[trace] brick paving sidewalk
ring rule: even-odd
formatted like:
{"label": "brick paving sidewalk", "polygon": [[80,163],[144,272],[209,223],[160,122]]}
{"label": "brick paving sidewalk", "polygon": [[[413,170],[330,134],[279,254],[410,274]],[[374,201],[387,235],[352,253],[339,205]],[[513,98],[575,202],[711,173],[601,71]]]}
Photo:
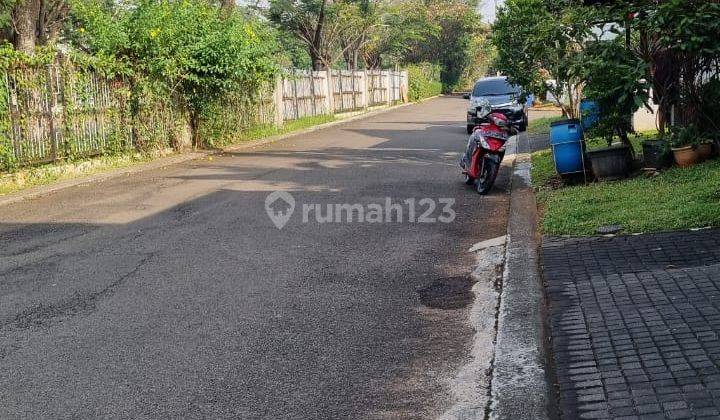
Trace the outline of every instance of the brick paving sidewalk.
{"label": "brick paving sidewalk", "polygon": [[668,233],[625,237],[569,239],[544,238],[542,247],[543,271],[552,340],[552,351],[561,414],[564,419],[585,418],[653,419],[720,418],[720,229],[707,231]]}

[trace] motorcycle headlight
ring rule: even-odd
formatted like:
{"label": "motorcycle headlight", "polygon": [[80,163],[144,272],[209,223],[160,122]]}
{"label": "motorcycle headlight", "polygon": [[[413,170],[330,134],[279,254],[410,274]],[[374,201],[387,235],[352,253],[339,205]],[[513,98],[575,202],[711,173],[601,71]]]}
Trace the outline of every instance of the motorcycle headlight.
{"label": "motorcycle headlight", "polygon": [[490,147],[485,138],[483,135],[479,135],[481,136],[478,136],[478,142],[482,148],[486,149],[490,149]]}

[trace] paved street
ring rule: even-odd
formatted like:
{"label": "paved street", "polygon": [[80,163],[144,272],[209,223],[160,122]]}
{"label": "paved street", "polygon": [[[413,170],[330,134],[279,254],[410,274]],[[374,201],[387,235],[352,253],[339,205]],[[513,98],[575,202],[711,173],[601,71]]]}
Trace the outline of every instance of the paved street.
{"label": "paved street", "polygon": [[557,384],[563,418],[670,419],[702,418],[715,419],[720,417],[720,244],[720,230],[676,232],[626,237],[570,239],[545,238],[543,245],[544,278],[546,282],[554,360],[556,364]]}
{"label": "paved street", "polygon": [[[397,418],[431,418],[443,413],[453,404],[452,381],[469,356],[474,334],[469,318],[472,301],[470,275],[476,262],[467,250],[477,242],[506,234],[508,170],[503,171],[491,196],[481,198],[461,181],[456,163],[466,143],[464,119],[466,102],[458,98],[441,98],[261,147],[67,189],[41,198],[0,207],[0,418]],[[455,199],[455,223],[317,223],[312,215],[302,224],[302,204],[384,204],[387,197],[397,204],[412,198]],[[265,212],[265,196],[276,190],[291,192],[296,202],[296,212],[283,230],[277,229]]]}

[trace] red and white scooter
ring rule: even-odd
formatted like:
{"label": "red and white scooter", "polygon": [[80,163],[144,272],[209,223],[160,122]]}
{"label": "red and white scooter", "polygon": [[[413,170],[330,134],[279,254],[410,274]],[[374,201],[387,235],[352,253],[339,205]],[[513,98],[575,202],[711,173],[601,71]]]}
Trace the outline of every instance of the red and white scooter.
{"label": "red and white scooter", "polygon": [[488,194],[493,186],[501,165],[505,152],[507,142],[513,130],[510,122],[504,114],[491,111],[490,103],[484,103],[477,108],[479,124],[474,129],[469,139],[466,152],[460,162],[467,185],[475,185],[477,192],[482,195]]}

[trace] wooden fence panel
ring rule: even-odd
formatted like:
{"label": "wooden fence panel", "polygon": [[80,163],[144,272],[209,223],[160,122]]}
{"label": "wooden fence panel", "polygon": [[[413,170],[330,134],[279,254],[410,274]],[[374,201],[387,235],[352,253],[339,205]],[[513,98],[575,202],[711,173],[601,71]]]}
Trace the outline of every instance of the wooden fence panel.
{"label": "wooden fence panel", "polygon": [[362,72],[345,70],[333,70],[332,73],[334,104],[334,112],[337,113],[349,112],[364,108],[365,104],[362,103]]}
{"label": "wooden fence panel", "polygon": [[387,90],[384,84],[384,79],[380,70],[372,70],[367,72],[368,98],[369,105],[372,106],[382,105],[387,103]]}
{"label": "wooden fence panel", "polygon": [[319,71],[294,71],[282,79],[283,90],[282,94],[283,98],[283,120],[293,120],[301,118],[326,114],[330,113],[327,104],[327,72]]}

